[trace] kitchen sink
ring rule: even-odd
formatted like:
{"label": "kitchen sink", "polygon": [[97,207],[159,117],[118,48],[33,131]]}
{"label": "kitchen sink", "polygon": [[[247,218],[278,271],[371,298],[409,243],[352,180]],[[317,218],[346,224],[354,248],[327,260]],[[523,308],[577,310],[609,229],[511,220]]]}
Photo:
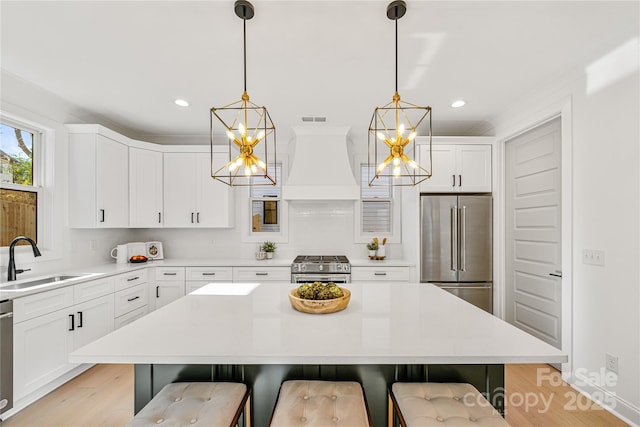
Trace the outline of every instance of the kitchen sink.
{"label": "kitchen sink", "polygon": [[15,284],[7,285],[0,286],[0,290],[20,290],[27,289],[32,287],[50,284],[53,284],[64,281],[79,278],[84,276],[78,275],[57,275],[23,282]]}

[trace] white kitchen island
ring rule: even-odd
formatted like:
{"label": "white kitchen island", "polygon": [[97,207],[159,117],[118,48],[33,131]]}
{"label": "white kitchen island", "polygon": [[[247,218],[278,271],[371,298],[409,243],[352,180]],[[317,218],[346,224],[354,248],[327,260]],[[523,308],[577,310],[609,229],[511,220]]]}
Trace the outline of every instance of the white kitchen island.
{"label": "white kitchen island", "polygon": [[352,292],[350,304],[344,311],[320,316],[295,311],[288,301],[288,291],[297,285],[271,282],[259,284],[237,283],[213,283],[150,314],[72,353],[70,361],[84,363],[136,363],[136,412],[168,382],[190,380],[233,380],[247,382],[253,389],[253,426],[267,426],[281,380],[295,378],[348,379],[360,381],[363,385],[375,425],[386,425],[386,388],[392,381],[469,381],[488,395],[499,409],[503,409],[503,365],[513,363],[562,363],[568,359],[562,352],[464,301],[432,285],[415,283],[355,283],[344,285]]}

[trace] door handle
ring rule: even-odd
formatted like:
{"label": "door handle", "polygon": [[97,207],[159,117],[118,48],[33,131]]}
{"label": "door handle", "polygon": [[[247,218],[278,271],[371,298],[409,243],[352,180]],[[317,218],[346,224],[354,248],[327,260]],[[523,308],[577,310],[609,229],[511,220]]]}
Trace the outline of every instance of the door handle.
{"label": "door handle", "polygon": [[457,264],[457,255],[458,251],[457,242],[458,239],[457,234],[457,206],[451,207],[451,235],[450,239],[451,251],[451,270],[456,271],[458,267]]}
{"label": "door handle", "polygon": [[132,281],[136,280],[140,278],[139,276],[135,276],[137,277],[128,278],[127,281]]}
{"label": "door handle", "polygon": [[174,272],[170,273],[172,272],[166,272],[164,273],[163,274],[163,275],[168,276],[175,276],[178,274]]}
{"label": "door handle", "polygon": [[256,272],[255,275],[258,276],[268,276],[268,272]]}
{"label": "door handle", "polygon": [[196,217],[196,222],[199,223],[200,223],[199,217],[200,219],[200,214],[201,213],[197,212]]}
{"label": "door handle", "polygon": [[202,275],[205,276],[214,276],[217,274],[214,272],[203,272]]}
{"label": "door handle", "polygon": [[101,218],[100,222],[103,223],[105,222],[105,211],[104,209],[100,209],[101,214]]}
{"label": "door handle", "polygon": [[11,313],[7,313],[0,315],[0,320],[3,319],[7,318],[11,318],[13,317],[13,313],[9,312]]}
{"label": "door handle", "polygon": [[458,175],[459,181],[459,187],[463,186],[462,185],[462,179],[461,175],[462,174]]}
{"label": "door handle", "polygon": [[135,297],[127,299],[128,302],[131,302],[136,300],[140,298],[140,296],[135,296]]}
{"label": "door handle", "polygon": [[158,223],[161,223],[161,212],[158,212]]}
{"label": "door handle", "polygon": [[157,298],[161,297],[159,295],[159,290],[160,286],[156,286],[156,298]]}
{"label": "door handle", "polygon": [[194,214],[192,211],[191,216],[191,223],[194,223]]}
{"label": "door handle", "polygon": [[71,321],[71,325],[68,331],[74,331],[75,329],[75,315],[73,314],[69,314],[69,317]]}
{"label": "door handle", "polygon": [[83,326],[83,312],[79,311],[78,313],[77,311],[78,317],[78,322],[77,326],[78,328],[82,328]]}
{"label": "door handle", "polygon": [[374,275],[377,276],[385,276],[388,274],[385,272],[374,272]]}
{"label": "door handle", "polygon": [[557,278],[562,278],[562,271],[560,270],[555,270],[555,272],[553,273],[549,273],[550,276],[559,277]]}
{"label": "door handle", "polygon": [[452,175],[452,187],[455,187],[456,183],[456,179],[455,175],[456,174]]}
{"label": "door handle", "polygon": [[460,255],[461,271],[465,271],[466,265],[466,206],[461,207],[460,231]]}

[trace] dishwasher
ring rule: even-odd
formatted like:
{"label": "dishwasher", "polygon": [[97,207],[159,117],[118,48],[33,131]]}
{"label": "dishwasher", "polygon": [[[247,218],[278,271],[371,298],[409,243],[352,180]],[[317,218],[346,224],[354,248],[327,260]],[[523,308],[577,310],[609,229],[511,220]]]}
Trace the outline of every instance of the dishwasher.
{"label": "dishwasher", "polygon": [[0,302],[0,419],[2,419],[1,414],[13,408],[13,300],[5,300]]}

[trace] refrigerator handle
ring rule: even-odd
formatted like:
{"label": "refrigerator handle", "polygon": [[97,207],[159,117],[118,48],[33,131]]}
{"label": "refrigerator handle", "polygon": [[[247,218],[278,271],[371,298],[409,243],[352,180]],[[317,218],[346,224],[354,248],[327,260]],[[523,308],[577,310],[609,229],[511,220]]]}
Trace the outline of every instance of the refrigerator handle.
{"label": "refrigerator handle", "polygon": [[460,260],[461,268],[460,266],[461,271],[465,271],[466,265],[466,210],[466,206],[462,206],[461,210],[460,229]]}
{"label": "refrigerator handle", "polygon": [[458,253],[458,246],[457,225],[458,221],[457,206],[451,208],[451,261],[451,270],[456,271],[458,267],[457,265]]}

